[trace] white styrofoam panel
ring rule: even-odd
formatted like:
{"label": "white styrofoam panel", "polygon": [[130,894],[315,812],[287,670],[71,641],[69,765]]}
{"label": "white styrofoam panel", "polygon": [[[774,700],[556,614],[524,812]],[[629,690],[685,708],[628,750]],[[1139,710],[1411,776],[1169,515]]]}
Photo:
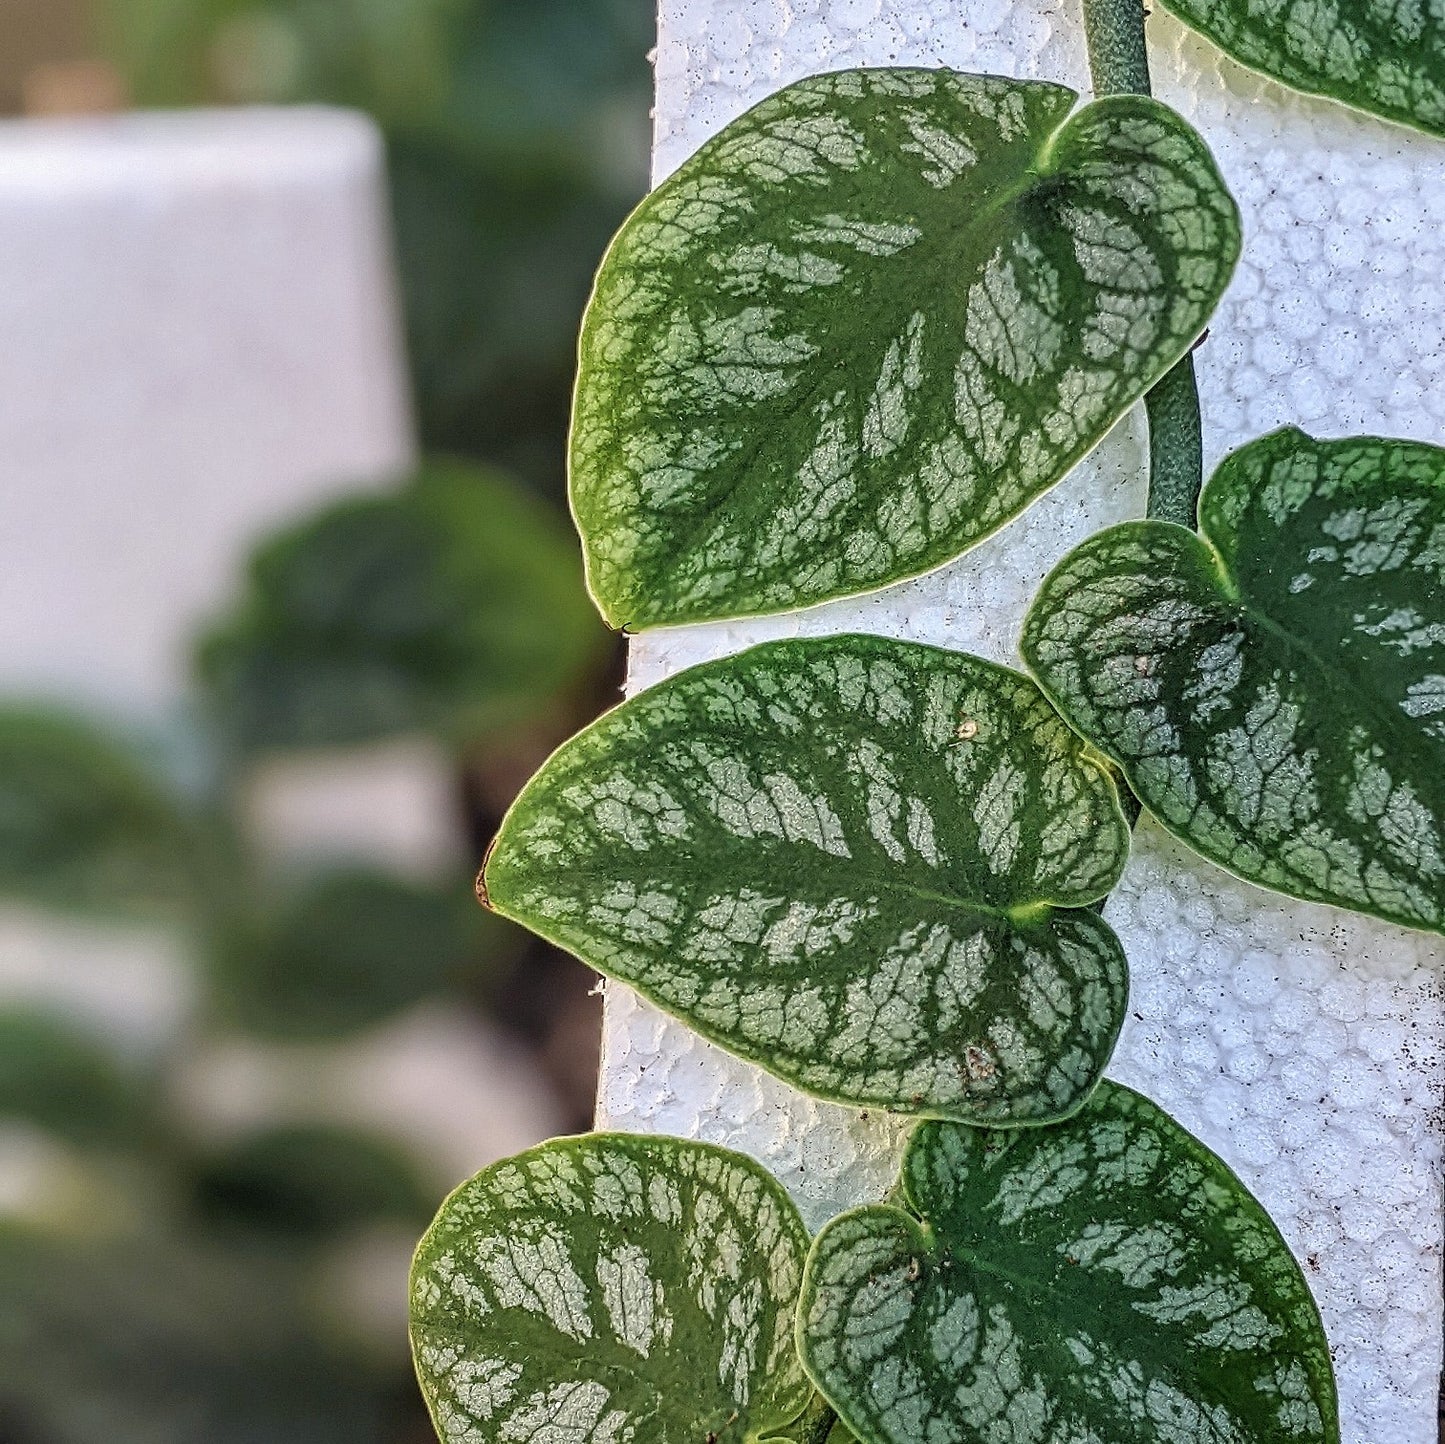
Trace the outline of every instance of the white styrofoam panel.
{"label": "white styrofoam panel", "polygon": [[[1132,960],[1131,1011],[1111,1075],[1153,1096],[1234,1166],[1275,1217],[1303,1265],[1324,1314],[1339,1377],[1345,1444],[1434,1444],[1441,1347],[1441,1095],[1445,1072],[1444,948],[1438,940],[1328,908],[1275,898],[1197,860],[1146,823],[1125,878],[1106,909]],[[1372,432],[1445,442],[1445,144],[1294,94],[1245,72],[1158,13],[1149,21],[1156,90],[1205,133],[1245,214],[1245,257],[1198,356],[1208,460],[1277,425],[1293,421],[1322,436]],[[918,64],[1059,80],[1088,89],[1077,0],[661,0],[655,172],[663,176],[719,127],[773,89],[809,73],[855,65]],[[784,1178],[812,1224],[889,1186],[903,1125],[812,1100],[731,1058],[615,986],[608,988],[599,1122],[710,1138],[749,1151]],[[771,637],[855,629],[913,638],[1012,662],[1025,603],[1050,566],[1086,533],[1141,510],[1144,421],[1135,413],[1051,495],[974,553],[925,578],[862,598],[776,619],[661,630],[634,640],[630,684],[636,690],[682,667]]]}
{"label": "white styrofoam panel", "polygon": [[244,548],[259,534],[319,500],[407,467],[412,457],[410,410],[396,316],[379,135],[361,115],[324,109],[259,109],[0,122],[0,586],[0,692],[40,694],[156,717],[175,708],[184,691],[190,631],[233,593]]}

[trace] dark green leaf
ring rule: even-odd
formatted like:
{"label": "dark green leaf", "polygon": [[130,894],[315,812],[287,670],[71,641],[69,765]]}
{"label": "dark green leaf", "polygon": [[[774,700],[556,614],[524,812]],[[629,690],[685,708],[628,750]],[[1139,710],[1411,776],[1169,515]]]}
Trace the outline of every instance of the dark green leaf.
{"label": "dark green leaf", "polygon": [[928,571],[993,532],[1061,478],[1190,345],[1220,297],[1239,252],[1238,214],[1203,143],[1179,117],[1147,98],[1110,98],[1070,115],[1075,93],[1048,83],[903,69],[844,72],[801,81],[764,101],[705,145],[639,208],[608,251],[584,325],[572,447],[572,493],[594,596],[610,621],[635,627],[794,608]]}
{"label": "dark green leaf", "polygon": [[1298,90],[1325,95],[1365,111],[1439,135],[1445,135],[1445,10],[1436,3],[1402,5],[1382,0],[1230,0],[1163,0],[1166,9],[1205,35],[1240,62]]}
{"label": "dark green leaf", "polygon": [[504,824],[484,873],[491,905],[638,990],[728,1049],[821,1096],[908,1112],[1000,1123],[1044,1122],[1075,1109],[1103,1071],[1123,1016],[1127,966],[1112,931],[1087,905],[1108,892],[1124,865],[1129,839],[1111,781],[1025,677],[965,655],[872,636],[777,642],[690,670],[622,705],[561,749],[525,789]]}
{"label": "dark green leaf", "polygon": [[1146,1099],[1107,1082],[1072,1120],[1055,1129],[1001,1132],[927,1123],[913,1134],[902,1165],[902,1206],[855,1209],[824,1226],[809,1258],[799,1309],[799,1346],[810,1374],[864,1444],[976,1444],[990,1440],[1062,1444],[1333,1444],[1339,1436],[1334,1382],[1324,1328],[1301,1272],[1269,1217],[1223,1163]]}
{"label": "dark green leaf", "polygon": [[430,446],[502,462],[551,494],[562,490],[575,358],[577,318],[587,299],[597,260],[642,183],[617,196],[586,175],[533,164],[500,167],[478,159],[471,145],[408,130],[389,136],[388,165],[410,360],[417,393],[418,426]]}
{"label": "dark green leaf", "polygon": [[423,887],[383,873],[351,871],[331,874],[311,882],[256,928],[228,938],[220,951],[219,980],[234,1018],[242,1027],[273,1036],[332,1036],[364,1028],[449,985],[475,982],[512,955],[523,935],[481,912],[469,886]]}
{"label": "dark green leaf", "polygon": [[81,1145],[96,1144],[118,1146],[134,1144],[143,1125],[147,1101],[141,1081],[125,1072],[103,1043],[56,1015],[29,1009],[10,1008],[0,1013],[0,1118],[20,1119]]}
{"label": "dark green leaf", "polygon": [[256,1231],[304,1238],[321,1237],[384,1217],[419,1224],[435,1205],[411,1161],[390,1142],[361,1132],[323,1125],[294,1125],[263,1130],[197,1162],[193,1187],[197,1202],[208,1220]]}
{"label": "dark green leaf", "polygon": [[[181,1233],[97,1240],[0,1226],[0,1430],[7,1444],[370,1444],[394,1444],[400,1433],[389,1395],[406,1386],[401,1376],[363,1367],[337,1344],[336,1321],[318,1314],[315,1280],[299,1272],[292,1258],[206,1244]],[[122,1227],[123,1209],[99,1222],[103,1229]]]}
{"label": "dark green leaf", "polygon": [[708,1145],[641,1135],[603,1134],[551,1142],[486,1170],[451,1195],[418,1249],[412,1283],[412,1335],[419,1374],[443,1444],[549,1444],[564,1439],[703,1444],[709,1438],[749,1444],[773,1434],[801,1413],[810,1395],[793,1343],[794,1302],[809,1240],[800,1218],[782,1187],[753,1161]]}
{"label": "dark green leaf", "polygon": [[1228,457],[1203,491],[1201,536],[1158,522],[1126,523],[1091,539],[1064,559],[1046,582],[1025,626],[1023,654],[1066,718],[1120,765],[1141,802],[1185,843],[1251,882],[1423,928],[1445,928],[1445,450],[1412,442],[1364,439],[1318,442],[1293,429],[1276,432]]}
{"label": "dark green leaf", "polygon": [[574,546],[558,517],[494,473],[454,464],[435,464],[400,492],[345,502],[267,544],[253,562],[251,592],[239,614],[205,644],[201,662],[218,717],[244,748],[351,743],[418,729],[463,744],[498,726],[526,723],[545,713],[596,659],[604,635],[591,616],[577,574]]}
{"label": "dark green leaf", "polygon": [[194,899],[196,834],[168,789],[129,751],[86,723],[54,713],[0,710],[0,893],[61,908],[143,912],[174,909]]}

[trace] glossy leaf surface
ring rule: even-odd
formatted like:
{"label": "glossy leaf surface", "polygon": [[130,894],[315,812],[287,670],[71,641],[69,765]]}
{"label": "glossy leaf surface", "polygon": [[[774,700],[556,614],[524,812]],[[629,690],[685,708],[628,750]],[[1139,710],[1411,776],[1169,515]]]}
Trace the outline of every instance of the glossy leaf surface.
{"label": "glossy leaf surface", "polygon": [[1055,1129],[1000,1132],[929,1122],[914,1132],[903,1161],[901,1204],[855,1209],[824,1226],[808,1262],[799,1314],[799,1343],[810,1374],[864,1444],[974,1444],[983,1440],[1030,1440],[1037,1444],[1334,1444],[1339,1435],[1329,1349],[1306,1283],[1273,1223],[1225,1165],[1145,1098],[1106,1082],[1075,1117]]}
{"label": "glossy leaf surface", "polygon": [[432,463],[400,491],[341,502],[267,542],[252,560],[249,592],[235,614],[205,641],[200,664],[218,721],[245,750],[343,744],[422,730],[463,745],[498,727],[527,724],[554,711],[562,694],[597,660],[606,636],[591,613],[578,577],[574,543],[551,510],[496,472],[455,463]]}
{"label": "glossy leaf surface", "polygon": [[1205,488],[1200,509],[1202,537],[1159,522],[1126,523],[1090,539],[1064,560],[1046,582],[1029,616],[1022,647],[1029,663],[1066,718],[1120,765],[1141,802],[1183,841],[1240,876],[1272,889],[1439,931],[1445,923],[1445,450],[1413,442],[1362,439],[1320,442],[1287,429],[1245,447],[1226,460]]}
{"label": "glossy leaf surface", "polygon": [[485,1170],[450,1196],[419,1247],[412,1275],[412,1339],[420,1377],[443,1444],[555,1444],[563,1439],[693,1444],[712,1438],[745,1444],[772,1436],[802,1412],[811,1394],[793,1343],[794,1308],[809,1237],[782,1186],[750,1159],[711,1146],[654,1136],[600,1134],[550,1142]]}
{"label": "glossy leaf surface", "polygon": [[1445,136],[1445,9],[1434,3],[1403,6],[1384,0],[1351,0],[1347,5],[1322,0],[1163,0],[1166,9],[1206,36],[1241,63],[1299,90],[1324,95],[1385,118]]}
{"label": "glossy leaf surface", "polygon": [[873,636],[777,642],[687,671],[624,704],[559,750],[523,792],[504,824],[483,876],[492,906],[632,986],[718,1043],[822,1097],[930,1115],[1013,1123],[1045,1122],[1075,1108],[1100,1075],[1120,1026],[1126,991],[1126,963],[1111,929],[1089,908],[1120,876],[1129,841],[1111,780],[1025,677],[969,656]]}
{"label": "glossy leaf surface", "polygon": [[632,627],[790,609],[928,571],[993,532],[1059,479],[1194,341],[1224,289],[1239,250],[1238,214],[1202,141],[1179,117],[1148,98],[1114,97],[1070,115],[1075,93],[1058,85],[928,70],[847,71],[801,81],[764,101],[701,148],[635,212],[608,252],[584,324],[571,456],[572,504],[584,539],[591,590],[609,621]]}

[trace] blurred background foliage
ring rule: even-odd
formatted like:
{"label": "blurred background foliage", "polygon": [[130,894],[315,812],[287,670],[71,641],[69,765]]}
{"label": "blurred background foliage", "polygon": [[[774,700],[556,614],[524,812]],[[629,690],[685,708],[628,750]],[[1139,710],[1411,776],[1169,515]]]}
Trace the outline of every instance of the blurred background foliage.
{"label": "blurred background foliage", "polygon": [[110,0],[102,7],[106,39],[137,104],[324,101],[359,107],[375,115],[387,136],[398,262],[422,443],[427,450],[479,455],[509,467],[545,493],[559,498],[576,326],[601,249],[645,187],[653,16],[647,0]]}
{"label": "blurred background foliage", "polygon": [[[0,899],[9,919],[68,917],[92,929],[160,931],[184,954],[196,984],[189,1025],[156,1048],[128,1048],[61,1009],[0,1004],[0,1312],[0,1440],[5,1444],[272,1444],[426,1439],[428,1427],[409,1377],[403,1329],[405,1254],[456,1175],[445,1176],[398,1128],[350,1127],[282,1115],[215,1129],[186,1095],[193,1056],[239,1036],[260,1047],[309,1045],[295,1063],[302,1091],[326,1088],[327,1050],[377,1036],[420,1005],[481,1017],[514,1041],[560,1126],[587,1127],[595,1065],[595,1006],[587,972],[477,906],[470,875],[518,776],[597,705],[609,646],[587,603],[562,517],[493,470],[454,461],[303,520],[259,546],[233,608],[197,645],[198,764],[180,770],[109,726],[77,715],[0,706]],[[277,862],[248,835],[243,798],[268,759],[421,735],[451,758],[471,858],[421,878],[342,857]],[[513,760],[493,785],[488,770],[498,756]]]}
{"label": "blurred background foliage", "polygon": [[[411,1381],[403,1330],[405,1256],[452,1176],[403,1126],[258,1109],[217,1126],[196,1101],[199,1058],[230,1047],[250,1067],[296,1077],[302,1094],[348,1098],[407,1033],[465,1016],[495,1030],[549,1092],[547,1118],[585,1128],[595,1079],[597,1003],[581,967],[478,909],[470,876],[515,790],[545,754],[615,693],[619,653],[584,597],[577,545],[563,510],[565,438],[577,323],[601,249],[645,186],[652,16],[649,0],[93,0],[17,0],[12,51],[45,59],[49,42],[79,48],[134,105],[334,102],[370,111],[386,136],[398,268],[422,449],[435,459],[380,493],[363,477],[357,495],[265,538],[234,585],[234,602],[195,643],[196,736],[169,751],[104,719],[0,704],[0,929],[64,926],[70,948],[156,938],[181,959],[192,989],[184,1027],[132,1046],[82,1009],[0,1004],[0,1444],[422,1444],[433,1436]],[[275,859],[258,846],[247,823],[248,796],[275,760],[419,739],[446,759],[470,856],[417,876],[357,858]],[[19,108],[21,85],[0,72],[0,107]]]}
{"label": "blurred background foliage", "polygon": [[216,726],[238,751],[370,741],[411,731],[431,731],[456,748],[486,740],[502,729],[542,724],[594,665],[601,639],[599,623],[581,585],[575,544],[550,509],[498,473],[458,464],[434,464],[396,492],[345,501],[269,541],[252,559],[247,593],[236,613],[206,638],[199,665]]}

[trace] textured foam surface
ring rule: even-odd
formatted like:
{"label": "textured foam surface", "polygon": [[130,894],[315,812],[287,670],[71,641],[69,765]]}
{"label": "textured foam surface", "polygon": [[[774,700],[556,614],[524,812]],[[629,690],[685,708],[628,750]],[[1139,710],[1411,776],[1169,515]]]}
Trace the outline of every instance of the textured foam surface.
{"label": "textured foam surface", "polygon": [[[1434,1444],[1441,1345],[1441,1089],[1445,1076],[1444,946],[1436,939],[1330,909],[1272,897],[1192,858],[1153,826],[1142,826],[1126,877],[1105,910],[1127,948],[1134,973],[1130,1015],[1111,1074],[1157,1100],[1233,1165],[1275,1218],[1302,1263],[1323,1312],[1339,1375],[1345,1444]],[[1245,214],[1245,257],[1198,356],[1209,466],[1239,443],[1288,421],[1324,436],[1371,432],[1445,442],[1445,145],[1254,78],[1157,13],[1150,22],[1156,90],[1205,133]],[[864,64],[940,65],[1088,85],[1078,7],[1055,0],[663,0],[658,55],[657,174],[665,174],[726,121],[778,86],[817,70]],[[891,1182],[903,1124],[812,1101],[722,1053],[615,987],[609,989],[599,1118],[605,1125],[699,1136],[747,1150],[783,1177],[814,1227],[839,1208],[879,1196]],[[1142,510],[1143,418],[1123,421],[1100,450],[1012,526],[960,561],[911,584],[784,618],[657,631],[633,643],[633,690],[694,662],[776,636],[860,629],[928,641],[1011,662],[1026,601],[1051,565],[1087,533]]]}

